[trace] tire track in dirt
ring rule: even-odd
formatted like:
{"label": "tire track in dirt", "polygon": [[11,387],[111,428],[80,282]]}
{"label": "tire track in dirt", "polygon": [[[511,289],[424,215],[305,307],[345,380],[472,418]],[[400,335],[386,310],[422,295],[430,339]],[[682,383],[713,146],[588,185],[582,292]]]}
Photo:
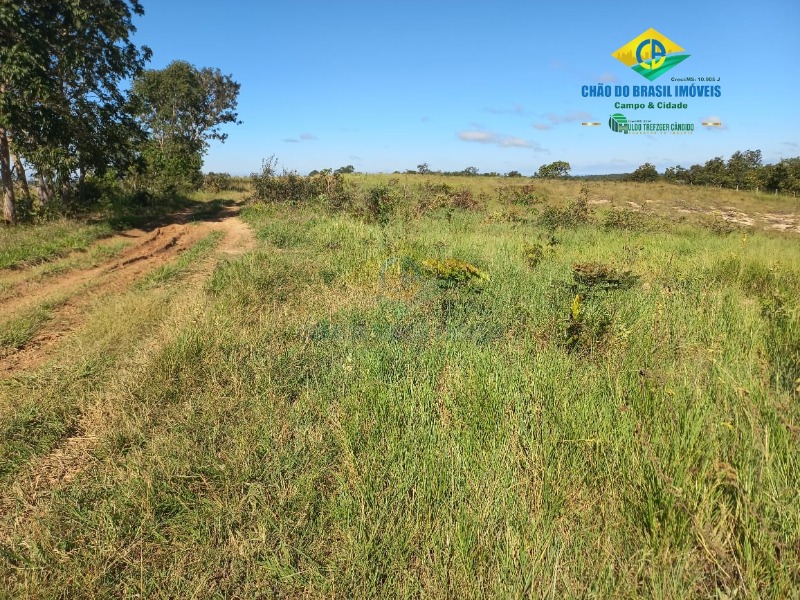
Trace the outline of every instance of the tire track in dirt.
{"label": "tire track in dirt", "polygon": [[173,216],[170,221],[150,231],[135,229],[113,237],[135,241],[134,245],[111,259],[95,267],[67,272],[39,285],[27,285],[15,296],[0,302],[0,313],[4,319],[56,299],[51,318],[22,348],[0,350],[0,380],[17,372],[34,368],[46,360],[52,350],[67,334],[80,326],[88,309],[101,298],[127,288],[151,271],[176,259],[179,254],[190,248],[198,241],[214,231],[223,231],[225,235],[218,250],[230,254],[242,253],[254,247],[254,239],[250,229],[238,218],[239,206],[231,206],[224,209],[212,217],[202,220],[192,221],[194,214],[187,211]]}
{"label": "tire track in dirt", "polygon": [[[79,416],[72,432],[47,454],[34,458],[9,484],[0,498],[0,541],[8,541],[10,532],[17,529],[43,510],[44,502],[54,489],[67,485],[79,474],[89,468],[93,460],[91,452],[97,442],[105,420],[103,405],[104,398],[100,397],[88,410]],[[198,234],[191,236],[199,238],[213,231],[222,231],[224,236],[213,255],[203,261],[203,266],[184,281],[188,289],[196,289],[203,284],[223,256],[242,254],[255,248],[255,238],[249,227],[238,218],[238,207],[219,215],[215,221],[208,221],[196,226]],[[142,346],[148,351],[140,351],[138,360],[151,355],[180,330],[170,318],[161,323],[158,333],[142,341]],[[128,265],[132,265],[147,261],[147,251],[118,259],[106,267],[111,274],[117,274]],[[195,313],[200,310],[199,306],[181,306],[177,313]],[[164,236],[164,232],[153,236],[168,239],[169,245],[173,238]],[[40,361],[47,357],[39,356]],[[63,337],[64,331],[58,337]]]}

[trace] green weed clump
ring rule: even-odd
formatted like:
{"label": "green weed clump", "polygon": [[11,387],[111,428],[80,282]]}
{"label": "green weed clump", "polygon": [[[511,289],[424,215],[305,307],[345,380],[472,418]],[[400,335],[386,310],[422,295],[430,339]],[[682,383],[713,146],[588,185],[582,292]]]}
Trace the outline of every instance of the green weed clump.
{"label": "green weed clump", "polygon": [[534,185],[529,184],[525,184],[520,186],[504,186],[498,189],[498,197],[501,201],[508,202],[517,205],[526,206],[530,206],[541,203],[547,200],[547,196],[537,191]]}
{"label": "green weed clump", "polygon": [[590,290],[617,289],[626,289],[631,287],[637,279],[630,271],[619,271],[608,265],[595,262],[589,262],[585,263],[577,263],[573,265],[573,279],[578,286]]}
{"label": "green weed clump", "polygon": [[522,253],[526,263],[531,269],[535,269],[542,261],[545,255],[544,249],[541,244],[536,243],[532,244],[525,242],[523,245]]}
{"label": "green weed clump", "polygon": [[18,349],[24,347],[32,339],[45,323],[46,323],[52,318],[51,305],[42,305],[28,311],[7,321],[0,323],[0,358],[4,349]]}
{"label": "green weed clump", "polygon": [[449,258],[444,260],[430,259],[422,260],[420,264],[427,275],[436,279],[445,285],[462,285],[482,280],[488,280],[488,275],[477,267],[467,262],[453,258]]}
{"label": "green weed clump", "polygon": [[71,252],[85,250],[99,238],[110,235],[113,231],[107,223],[89,224],[65,219],[45,223],[37,226],[23,225],[3,231],[3,242],[0,248],[0,269],[48,261],[66,255]]}
{"label": "green weed clump", "polygon": [[590,213],[587,198],[578,198],[569,201],[566,206],[560,207],[551,205],[545,206],[539,216],[538,223],[541,226],[551,231],[561,228],[567,229],[576,227],[589,222],[590,218]]}

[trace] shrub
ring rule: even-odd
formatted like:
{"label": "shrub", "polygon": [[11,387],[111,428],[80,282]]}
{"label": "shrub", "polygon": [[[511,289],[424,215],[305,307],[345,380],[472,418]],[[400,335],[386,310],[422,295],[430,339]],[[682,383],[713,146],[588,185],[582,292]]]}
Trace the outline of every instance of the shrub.
{"label": "shrub", "polygon": [[604,218],[603,225],[606,229],[631,230],[641,230],[646,228],[646,220],[643,214],[639,212],[625,209],[619,210],[611,210],[606,213]]}
{"label": "shrub", "polygon": [[233,180],[230,174],[226,173],[220,173],[210,172],[205,174],[203,180],[203,188],[207,191],[214,193],[233,189]]}
{"label": "shrub", "polygon": [[390,180],[388,184],[382,184],[369,189],[366,196],[366,206],[368,214],[372,219],[381,224],[386,224],[395,213],[400,203],[401,197],[401,192],[398,188],[395,180]]}
{"label": "shrub", "polygon": [[537,193],[533,185],[527,184],[520,186],[504,186],[498,189],[498,198],[502,201],[508,201],[513,204],[526,206],[540,203],[546,200],[546,196]]}
{"label": "shrub", "polygon": [[468,187],[464,186],[452,191],[449,195],[450,206],[454,208],[459,208],[468,210],[477,208],[479,204],[475,198],[473,193]]}
{"label": "shrub", "polygon": [[586,354],[603,347],[606,341],[612,321],[610,316],[600,307],[592,307],[584,303],[584,297],[580,294],[576,294],[572,299],[565,325],[564,347],[568,352]]}
{"label": "shrub", "polygon": [[546,206],[540,215],[539,220],[540,225],[552,231],[559,228],[572,228],[589,221],[589,217],[588,200],[584,197],[570,201],[565,207],[561,208],[553,206]]}
{"label": "shrub", "polygon": [[637,278],[628,271],[620,272],[610,266],[601,263],[593,262],[579,263],[573,265],[573,278],[577,285],[587,290],[600,289],[629,289],[635,282]]}
{"label": "shrub", "polygon": [[531,269],[535,269],[540,264],[544,257],[544,250],[540,243],[532,244],[524,243],[523,248],[523,257],[525,258],[526,262]]}
{"label": "shrub", "polygon": [[341,174],[332,173],[328,170],[319,172],[312,176],[304,177],[293,171],[284,170],[279,174],[277,170],[277,159],[270,157],[263,160],[261,173],[250,174],[255,199],[263,202],[274,203],[282,202],[295,204],[314,200],[323,202],[335,209],[345,208],[351,204],[353,199],[352,189]]}
{"label": "shrub", "polygon": [[449,258],[444,260],[428,259],[421,261],[421,266],[424,273],[438,280],[445,286],[467,284],[477,280],[484,280],[488,279],[488,275],[484,272],[473,265],[464,261],[452,258]]}

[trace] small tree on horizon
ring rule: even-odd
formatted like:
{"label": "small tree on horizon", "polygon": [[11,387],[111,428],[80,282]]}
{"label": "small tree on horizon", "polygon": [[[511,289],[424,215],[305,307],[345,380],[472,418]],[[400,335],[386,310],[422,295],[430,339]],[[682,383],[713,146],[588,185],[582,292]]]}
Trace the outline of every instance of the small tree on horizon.
{"label": "small tree on horizon", "polygon": [[536,176],[539,178],[547,179],[564,178],[568,177],[571,167],[569,163],[565,161],[556,161],[549,164],[540,166]]}
{"label": "small tree on horizon", "polygon": [[648,162],[641,165],[632,173],[626,178],[628,181],[643,182],[650,182],[658,180],[659,176],[656,168],[653,164]]}

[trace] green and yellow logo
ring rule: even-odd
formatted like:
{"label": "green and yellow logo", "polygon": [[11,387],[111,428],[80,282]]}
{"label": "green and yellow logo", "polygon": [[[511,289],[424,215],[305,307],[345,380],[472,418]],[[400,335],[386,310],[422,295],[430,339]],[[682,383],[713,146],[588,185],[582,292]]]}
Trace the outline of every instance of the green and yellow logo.
{"label": "green and yellow logo", "polygon": [[690,56],[684,53],[684,49],[654,29],[650,28],[611,54],[611,55],[650,81],[654,80]]}

